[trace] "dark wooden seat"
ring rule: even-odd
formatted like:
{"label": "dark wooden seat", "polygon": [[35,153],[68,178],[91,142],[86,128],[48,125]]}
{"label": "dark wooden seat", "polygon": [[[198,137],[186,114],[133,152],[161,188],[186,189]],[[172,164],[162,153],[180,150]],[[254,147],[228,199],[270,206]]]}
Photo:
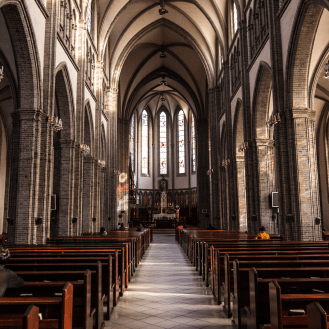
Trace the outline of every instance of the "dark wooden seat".
{"label": "dark wooden seat", "polygon": [[329,318],[326,312],[322,307],[319,302],[314,302],[308,305],[307,306],[307,315],[308,329],[328,329],[329,327]]}
{"label": "dark wooden seat", "polygon": [[[279,329],[288,328],[292,329],[299,328],[308,328],[307,309],[307,305],[313,302],[319,302],[322,306],[324,310],[329,310],[329,294],[282,294],[280,286],[276,280],[269,283],[270,311],[271,329]],[[303,315],[298,315],[293,313],[292,310],[302,310],[306,313]]]}
{"label": "dark wooden seat", "polygon": [[43,319],[39,321],[39,328],[49,328],[60,329],[58,328],[72,329],[73,294],[73,285],[69,283],[66,283],[62,290],[62,296],[58,297],[12,297],[14,298],[6,297],[0,298],[0,326],[6,327],[7,326],[23,326],[23,319],[22,314],[24,314],[27,306],[32,305],[37,306],[44,317]]}

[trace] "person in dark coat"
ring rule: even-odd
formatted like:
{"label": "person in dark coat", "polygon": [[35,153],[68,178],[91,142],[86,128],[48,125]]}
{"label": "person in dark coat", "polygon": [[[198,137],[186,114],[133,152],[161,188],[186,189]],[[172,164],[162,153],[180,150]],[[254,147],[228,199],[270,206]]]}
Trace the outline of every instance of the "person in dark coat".
{"label": "person in dark coat", "polygon": [[125,231],[125,228],[124,223],[121,223],[120,229],[118,230],[122,231]]}
{"label": "person in dark coat", "polygon": [[107,235],[107,233],[105,227],[101,227],[100,230],[99,235]]}
{"label": "person in dark coat", "polygon": [[5,268],[5,264],[9,263],[10,257],[10,253],[8,248],[7,248],[2,244],[0,244],[0,297],[3,297],[7,288],[18,288],[24,286],[24,281],[21,277],[17,276],[14,272],[10,270]]}
{"label": "person in dark coat", "polygon": [[139,226],[136,231],[144,231],[144,228],[142,224],[139,224]]}

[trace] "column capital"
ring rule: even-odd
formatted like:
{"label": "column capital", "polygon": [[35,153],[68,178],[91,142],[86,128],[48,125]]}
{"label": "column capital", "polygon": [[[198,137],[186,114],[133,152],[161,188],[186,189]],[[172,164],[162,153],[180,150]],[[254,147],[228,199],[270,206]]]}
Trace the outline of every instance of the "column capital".
{"label": "column capital", "polygon": [[261,146],[274,147],[274,140],[270,139],[255,139],[253,142],[253,144],[257,147]]}
{"label": "column capital", "polygon": [[289,111],[289,108],[286,112],[287,117],[290,119],[298,119],[302,118],[309,119],[314,121],[315,120],[316,112],[309,108],[291,108]]}

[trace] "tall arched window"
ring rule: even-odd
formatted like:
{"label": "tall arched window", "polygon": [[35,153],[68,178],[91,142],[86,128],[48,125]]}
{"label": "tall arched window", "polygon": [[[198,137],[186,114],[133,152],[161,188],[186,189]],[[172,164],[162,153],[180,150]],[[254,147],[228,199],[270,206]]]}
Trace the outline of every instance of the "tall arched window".
{"label": "tall arched window", "polygon": [[178,119],[177,126],[178,128],[177,135],[178,161],[178,173],[180,174],[185,173],[185,119],[183,110],[180,110],[178,114]]}
{"label": "tall arched window", "polygon": [[233,6],[232,19],[233,33],[233,37],[237,31],[238,27],[238,17],[237,8],[235,3],[233,0]]}
{"label": "tall arched window", "polygon": [[191,136],[192,146],[192,150],[191,155],[192,153],[192,171],[195,172],[196,170],[196,144],[195,127],[195,122],[194,115],[192,115],[191,122]]}
{"label": "tall arched window", "polygon": [[90,34],[92,31],[92,1],[88,7],[87,14],[87,29]]}
{"label": "tall arched window", "polygon": [[130,150],[131,168],[131,169],[133,173],[135,171],[134,167],[135,169],[135,114],[132,115],[130,130]]}
{"label": "tall arched window", "polygon": [[149,152],[148,151],[149,147],[148,142],[149,144],[148,127],[148,115],[146,110],[145,109],[142,113],[142,174],[148,174],[148,156]]}
{"label": "tall arched window", "polygon": [[161,112],[159,120],[160,120],[159,135],[159,140],[160,146],[159,144],[160,156],[159,160],[160,162],[160,174],[166,175],[167,173],[167,122],[167,117],[165,113],[166,112]]}

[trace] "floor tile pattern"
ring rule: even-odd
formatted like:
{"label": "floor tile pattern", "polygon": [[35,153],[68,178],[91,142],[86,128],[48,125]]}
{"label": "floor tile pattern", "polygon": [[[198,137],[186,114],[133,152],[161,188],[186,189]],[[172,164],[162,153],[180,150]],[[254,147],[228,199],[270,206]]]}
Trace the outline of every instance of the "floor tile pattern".
{"label": "floor tile pattern", "polygon": [[131,281],[127,290],[112,313],[110,321],[106,321],[106,328],[121,329],[154,329],[169,328],[182,329],[209,328],[232,329],[231,320],[225,317],[221,306],[216,305],[210,289],[205,287],[201,279],[175,240],[173,235],[154,235],[153,242],[146,252]]}

